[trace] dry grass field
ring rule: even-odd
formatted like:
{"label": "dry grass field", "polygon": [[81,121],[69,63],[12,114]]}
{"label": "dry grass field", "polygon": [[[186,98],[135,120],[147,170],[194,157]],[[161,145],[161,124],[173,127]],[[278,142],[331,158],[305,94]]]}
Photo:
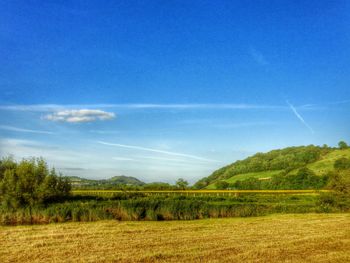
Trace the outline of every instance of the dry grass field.
{"label": "dry grass field", "polygon": [[71,223],[44,225],[7,227],[0,227],[0,262],[151,262],[343,262],[350,262],[350,214],[300,214],[296,215],[276,215],[263,217],[247,218],[212,219],[191,221],[135,222],[102,221],[89,223]]}

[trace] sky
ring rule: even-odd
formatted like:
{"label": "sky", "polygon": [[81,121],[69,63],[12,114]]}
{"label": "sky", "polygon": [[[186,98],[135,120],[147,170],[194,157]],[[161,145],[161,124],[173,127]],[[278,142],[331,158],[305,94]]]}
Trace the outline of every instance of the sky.
{"label": "sky", "polygon": [[284,147],[314,144],[335,146],[339,140],[350,141],[350,1],[79,1],[15,1],[1,1],[0,18],[0,156],[12,155],[17,159],[39,156],[44,157],[50,166],[67,175],[98,179],[121,175],[134,176],[146,182],[160,181],[172,183],[180,176],[192,183],[223,166],[256,153]]}

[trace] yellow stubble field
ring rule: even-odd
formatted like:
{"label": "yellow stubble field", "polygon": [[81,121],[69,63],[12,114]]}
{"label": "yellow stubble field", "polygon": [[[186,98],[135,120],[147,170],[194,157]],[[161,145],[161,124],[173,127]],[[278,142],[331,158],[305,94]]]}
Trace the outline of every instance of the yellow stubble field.
{"label": "yellow stubble field", "polygon": [[296,215],[273,215],[264,217],[211,219],[188,221],[130,221],[126,222],[110,221],[104,221],[85,223],[68,223],[28,226],[12,226],[0,227],[0,262],[151,262],[343,262],[350,262],[350,214],[298,214]]}

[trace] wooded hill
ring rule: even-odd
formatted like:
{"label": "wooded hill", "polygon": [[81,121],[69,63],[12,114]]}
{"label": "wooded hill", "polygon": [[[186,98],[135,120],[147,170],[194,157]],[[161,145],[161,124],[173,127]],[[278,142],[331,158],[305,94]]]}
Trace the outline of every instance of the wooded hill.
{"label": "wooded hill", "polygon": [[350,170],[350,150],[345,142],[340,142],[338,148],[332,148],[325,145],[321,147],[312,145],[307,146],[291,147],[275,150],[265,153],[258,153],[243,160],[240,160],[214,171],[211,175],[200,180],[195,184],[195,188],[200,189],[206,188],[207,189],[309,189],[322,188],[326,185],[330,175],[340,169]]}
{"label": "wooded hill", "polygon": [[115,186],[141,186],[145,184],[145,183],[138,179],[134,177],[121,175],[122,176],[115,176],[111,178],[107,179],[103,179],[97,180],[83,178],[75,176],[67,176],[68,180],[72,183],[73,188],[84,188],[105,189],[112,188]]}

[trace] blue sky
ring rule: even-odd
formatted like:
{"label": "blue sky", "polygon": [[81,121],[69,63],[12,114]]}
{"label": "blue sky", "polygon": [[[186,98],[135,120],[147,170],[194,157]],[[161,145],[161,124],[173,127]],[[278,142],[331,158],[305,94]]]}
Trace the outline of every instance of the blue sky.
{"label": "blue sky", "polygon": [[339,140],[349,140],[350,84],[350,1],[102,1],[3,1],[0,16],[0,155],[12,154],[17,158],[41,155],[64,174],[83,176],[90,178],[105,178],[122,174],[135,176],[147,182],[160,181],[172,182],[181,177],[193,182],[222,166],[260,151],[295,145],[318,144],[336,145]]}

